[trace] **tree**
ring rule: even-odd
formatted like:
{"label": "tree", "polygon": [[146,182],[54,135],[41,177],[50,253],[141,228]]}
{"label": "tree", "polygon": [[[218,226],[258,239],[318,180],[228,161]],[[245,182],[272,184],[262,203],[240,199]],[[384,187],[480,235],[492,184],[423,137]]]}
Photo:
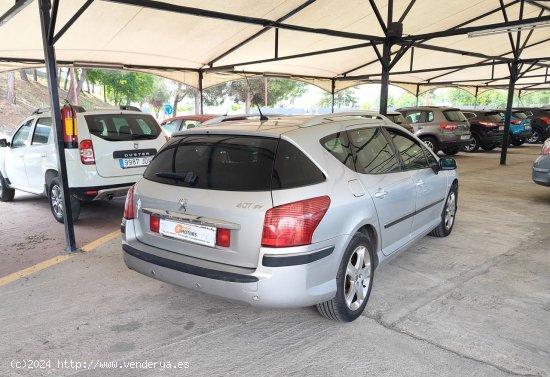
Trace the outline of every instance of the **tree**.
{"label": "tree", "polygon": [[30,81],[28,79],[27,72],[23,69],[21,69],[20,72],[20,76],[22,81],[26,81],[26,82]]}
{"label": "tree", "polygon": [[[335,93],[334,99],[334,103],[335,107],[341,108],[343,106],[353,107],[357,105],[358,99],[355,93],[355,88],[348,88]],[[332,107],[332,93],[325,92],[322,97],[318,104],[319,107]]]}
{"label": "tree", "polygon": [[134,102],[142,103],[149,99],[153,91],[154,80],[153,76],[141,73],[127,72],[123,72],[111,70],[101,70],[89,69],[87,72],[87,79],[92,84],[102,85],[104,89],[104,97],[107,98],[117,106]]}
{"label": "tree", "polygon": [[[200,102],[198,106],[197,105],[196,97],[197,97],[198,90],[190,86],[180,83],[178,83],[177,87],[172,94],[174,98],[173,105],[173,112],[172,116],[177,116],[177,108],[178,104],[182,99],[186,97],[190,97],[195,99],[195,108],[197,115],[200,111]],[[200,92],[199,94],[199,102],[200,100]]]}
{"label": "tree", "polygon": [[9,104],[11,104],[15,105],[16,103],[15,79],[15,73],[12,71],[7,73],[7,100]]}
{"label": "tree", "polygon": [[463,89],[457,88],[448,88],[447,94],[449,101],[453,106],[473,106],[475,103],[475,97],[471,94]]}
{"label": "tree", "polygon": [[152,91],[147,101],[156,111],[157,117],[158,119],[160,110],[163,106],[170,98],[170,92],[166,84],[165,80],[157,77],[153,78],[153,84]]}

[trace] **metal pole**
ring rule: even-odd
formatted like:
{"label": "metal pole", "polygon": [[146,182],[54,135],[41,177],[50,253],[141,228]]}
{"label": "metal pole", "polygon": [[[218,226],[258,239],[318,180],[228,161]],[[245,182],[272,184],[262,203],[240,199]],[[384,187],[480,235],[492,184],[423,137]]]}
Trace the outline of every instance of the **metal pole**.
{"label": "metal pole", "polygon": [[419,103],[419,91],[420,87],[418,83],[416,86],[416,105],[414,106],[418,107]]}
{"label": "metal pole", "polygon": [[57,76],[55,53],[54,45],[48,41],[48,33],[51,21],[50,16],[51,3],[50,0],[39,0],[41,27],[43,46],[50,98],[52,119],[55,127],[54,137],[58,162],[58,176],[61,181],[64,213],[64,224],[67,247],[67,251],[71,252],[77,250],[76,246],[73,222],[72,217],[72,210],[70,198],[70,192],[68,184],[65,153],[64,148],[63,135],[57,83]]}
{"label": "metal pole", "polygon": [[475,89],[476,88],[475,92],[474,101],[474,109],[478,108],[477,107],[478,95],[478,91],[479,89],[476,85]]}
{"label": "metal pole", "polygon": [[501,152],[500,165],[506,165],[507,152],[509,140],[509,132],[510,124],[514,93],[516,79],[518,75],[518,62],[510,63],[510,75],[508,91],[507,105],[505,115],[505,125],[502,146]]}
{"label": "metal pole", "polygon": [[391,46],[389,41],[384,43],[383,52],[383,58],[381,62],[382,66],[381,84],[380,101],[380,107],[379,112],[384,115],[387,114],[388,95],[389,79],[389,70],[390,60]]}
{"label": "metal pole", "polygon": [[200,102],[200,114],[204,114],[203,109],[203,72],[201,71],[199,71],[199,84]]}
{"label": "metal pole", "polygon": [[335,79],[332,79],[331,87],[332,101],[331,113],[334,113],[335,101]]}

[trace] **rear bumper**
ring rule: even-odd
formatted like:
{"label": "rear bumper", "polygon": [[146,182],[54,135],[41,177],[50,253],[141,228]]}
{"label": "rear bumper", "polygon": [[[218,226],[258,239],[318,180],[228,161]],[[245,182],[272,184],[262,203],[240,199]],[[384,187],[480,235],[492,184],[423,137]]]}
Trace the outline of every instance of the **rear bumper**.
{"label": "rear bumper", "polygon": [[550,186],[550,158],[547,156],[539,156],[535,161],[533,166],[532,175],[532,180],[536,183],[540,185],[546,186]]}
{"label": "rear bumper", "polygon": [[469,144],[471,140],[467,140],[445,141],[440,141],[439,144],[439,148],[442,149],[460,148],[465,146]]}
{"label": "rear bumper", "polygon": [[135,238],[133,221],[129,220],[125,222],[122,246],[124,261],[129,268],[149,277],[212,295],[257,306],[272,307],[299,307],[310,306],[331,299],[336,293],[336,273],[340,260],[340,256],[337,250],[343,250],[347,237],[343,236],[318,246],[313,250],[306,253],[292,254],[272,254],[261,247],[260,251],[258,267],[253,269],[230,266],[177,254],[141,243]]}
{"label": "rear bumper", "polygon": [[81,200],[97,200],[110,199],[116,197],[121,197],[126,195],[128,190],[135,183],[125,183],[123,184],[111,185],[107,186],[85,187],[71,187],[71,193],[76,197]]}
{"label": "rear bumper", "polygon": [[522,131],[515,134],[513,134],[510,136],[514,139],[527,139],[532,136],[532,130],[530,129],[528,130]]}

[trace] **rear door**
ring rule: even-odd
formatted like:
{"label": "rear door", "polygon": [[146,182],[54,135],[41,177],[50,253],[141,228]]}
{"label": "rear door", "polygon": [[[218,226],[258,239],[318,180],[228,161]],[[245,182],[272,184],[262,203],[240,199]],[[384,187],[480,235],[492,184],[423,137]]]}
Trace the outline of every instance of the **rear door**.
{"label": "rear door", "polygon": [[141,175],[155,154],[165,141],[163,131],[151,115],[140,113],[125,113],[97,114],[84,115],[88,127],[94,150],[95,162],[98,174],[103,177],[113,177],[137,175]]}
{"label": "rear door", "polygon": [[383,254],[389,255],[406,244],[410,237],[415,209],[416,188],[408,172],[402,170],[394,149],[380,127],[348,130],[348,135],[356,160],[356,168],[360,180],[373,199],[380,223],[381,243]]}
{"label": "rear door", "polygon": [[[135,189],[134,203],[137,207],[136,235],[139,241],[170,252],[240,267],[255,268],[258,263],[265,213],[272,207],[271,186],[275,154],[279,143],[279,138],[231,135],[194,134],[172,138],[153,160]],[[230,243],[228,247],[215,246],[213,237],[219,229],[229,229]],[[151,215],[161,215],[158,233],[151,229]]]}
{"label": "rear door", "polygon": [[55,153],[53,142],[53,136],[51,131],[52,121],[50,117],[46,118],[39,118],[34,127],[30,145],[27,149],[27,153],[25,161],[25,166],[27,173],[30,188],[35,192],[44,192],[45,176],[44,163],[45,163],[49,153]]}
{"label": "rear door", "polygon": [[470,125],[467,119],[462,112],[458,109],[451,109],[447,110],[443,110],[443,114],[445,119],[449,123],[456,124],[456,129],[448,129],[445,131],[455,135],[462,141],[469,140],[471,136],[470,133]]}
{"label": "rear door", "polygon": [[30,145],[30,141],[32,126],[34,122],[34,119],[30,119],[25,122],[16,132],[12,138],[10,148],[5,151],[5,166],[7,177],[10,181],[12,185],[23,188],[28,189],[29,183],[25,168],[25,159]]}

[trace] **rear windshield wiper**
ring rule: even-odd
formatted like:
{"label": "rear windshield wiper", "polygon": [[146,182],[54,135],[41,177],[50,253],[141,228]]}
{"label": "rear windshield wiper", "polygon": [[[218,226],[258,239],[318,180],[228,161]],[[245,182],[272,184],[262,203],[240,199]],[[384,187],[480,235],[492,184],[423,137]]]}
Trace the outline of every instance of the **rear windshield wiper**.
{"label": "rear windshield wiper", "polygon": [[132,135],[132,139],[155,139],[159,136],[157,135],[152,135],[154,134],[148,135],[134,135],[136,134]]}
{"label": "rear windshield wiper", "polygon": [[195,185],[198,179],[198,177],[194,172],[190,171],[186,172],[158,172],[154,174],[158,177],[161,178],[175,179],[173,180],[184,182],[190,185]]}

